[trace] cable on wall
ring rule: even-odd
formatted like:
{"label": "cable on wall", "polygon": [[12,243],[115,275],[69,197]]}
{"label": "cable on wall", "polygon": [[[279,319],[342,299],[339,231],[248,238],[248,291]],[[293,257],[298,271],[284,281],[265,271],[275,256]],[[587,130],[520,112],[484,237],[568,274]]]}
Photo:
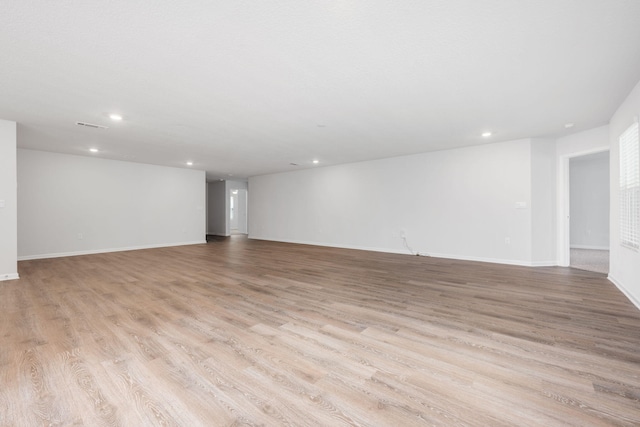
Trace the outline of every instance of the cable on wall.
{"label": "cable on wall", "polygon": [[430,255],[426,253],[422,253],[417,251],[413,252],[415,251],[409,246],[407,239],[405,235],[404,235],[401,237],[403,242],[404,247],[408,250],[411,255],[420,256],[430,256]]}

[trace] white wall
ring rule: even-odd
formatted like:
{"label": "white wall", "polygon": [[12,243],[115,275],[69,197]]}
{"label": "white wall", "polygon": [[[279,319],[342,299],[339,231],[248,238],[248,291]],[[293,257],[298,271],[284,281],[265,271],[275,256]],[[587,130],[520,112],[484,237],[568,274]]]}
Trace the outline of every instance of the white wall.
{"label": "white wall", "polygon": [[561,266],[569,266],[570,258],[569,254],[570,240],[570,189],[569,184],[570,166],[570,159],[575,157],[609,150],[609,126],[603,126],[580,132],[556,140],[556,150],[557,160],[556,164],[557,176],[556,230],[556,244],[557,264]]}
{"label": "white wall", "polygon": [[[394,158],[255,177],[249,179],[249,230],[251,238],[407,253],[400,236],[403,229],[413,250],[434,256],[529,265],[539,264],[553,254],[553,244],[541,242],[540,259],[534,258],[532,232],[532,190],[531,177],[533,165],[542,170],[547,169],[543,161],[532,160],[532,140],[519,140]],[[540,158],[554,158],[553,143],[547,141],[540,151]],[[553,204],[555,183],[551,183],[551,201],[534,203],[542,212],[550,208],[544,204]],[[553,239],[553,230],[546,229],[546,239]],[[539,228],[550,226],[540,222]]]}
{"label": "white wall", "polygon": [[609,278],[640,308],[640,252],[621,246],[620,242],[619,229],[619,145],[618,138],[640,115],[640,81],[618,109],[610,121],[610,141],[611,145],[610,158],[611,183],[610,192],[611,197],[610,226],[611,233],[610,244],[611,257]]}
{"label": "white wall", "polygon": [[560,157],[568,157],[568,158],[606,151],[609,149],[609,126],[606,125],[576,133],[557,139],[557,155]]}
{"label": "white wall", "polygon": [[16,149],[17,127],[15,122],[0,120],[0,281],[18,279],[17,260],[17,203],[16,180]]}
{"label": "white wall", "polygon": [[20,259],[27,259],[197,243],[205,243],[205,176],[203,171],[158,166],[20,149],[18,155],[18,254]]}
{"label": "white wall", "polygon": [[609,193],[609,152],[604,152],[570,158],[570,244],[572,248],[593,249],[600,249],[605,250],[609,249],[609,212],[610,208]]}
{"label": "white wall", "polygon": [[532,241],[532,265],[556,265],[556,259],[556,180],[556,141],[547,139],[532,139],[531,144],[531,207],[532,227],[531,231]]}

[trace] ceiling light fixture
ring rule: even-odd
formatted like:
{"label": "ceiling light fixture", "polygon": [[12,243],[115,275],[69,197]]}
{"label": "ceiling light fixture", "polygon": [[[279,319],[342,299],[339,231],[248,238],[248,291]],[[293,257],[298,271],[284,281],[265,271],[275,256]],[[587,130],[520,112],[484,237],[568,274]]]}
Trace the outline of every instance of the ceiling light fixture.
{"label": "ceiling light fixture", "polygon": [[567,129],[573,128],[575,124],[573,123],[567,123],[563,126]]}
{"label": "ceiling light fixture", "polygon": [[99,150],[96,148],[90,148],[89,151],[93,153],[97,153]]}
{"label": "ceiling light fixture", "polygon": [[319,160],[315,159],[317,160],[313,160],[313,164],[318,164],[319,162]]}
{"label": "ceiling light fixture", "polygon": [[193,162],[192,161],[188,161],[185,163],[189,166],[192,166],[193,164]]}
{"label": "ceiling light fixture", "polygon": [[121,115],[113,113],[114,114],[109,114],[109,118],[115,121],[122,121],[123,119],[123,117]]}
{"label": "ceiling light fixture", "polygon": [[490,131],[486,131],[481,134],[482,137],[487,138],[491,136],[492,136],[492,132]]}

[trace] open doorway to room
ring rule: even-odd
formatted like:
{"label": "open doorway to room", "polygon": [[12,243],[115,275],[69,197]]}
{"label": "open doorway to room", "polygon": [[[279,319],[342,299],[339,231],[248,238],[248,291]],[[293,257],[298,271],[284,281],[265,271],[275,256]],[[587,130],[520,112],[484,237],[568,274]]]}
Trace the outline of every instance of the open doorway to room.
{"label": "open doorway to room", "polygon": [[609,189],[609,151],[595,153],[569,158],[569,213],[570,222],[569,226],[570,262],[571,267],[607,274],[609,270]]}
{"label": "open doorway to room", "polygon": [[247,215],[248,193],[246,181],[227,181],[221,179],[207,183],[207,238],[213,240],[213,236],[224,238],[234,234],[243,235],[248,235]]}
{"label": "open doorway to room", "polygon": [[229,216],[230,232],[232,235],[237,234],[247,234],[247,189],[240,189],[232,188],[230,192],[229,203]]}

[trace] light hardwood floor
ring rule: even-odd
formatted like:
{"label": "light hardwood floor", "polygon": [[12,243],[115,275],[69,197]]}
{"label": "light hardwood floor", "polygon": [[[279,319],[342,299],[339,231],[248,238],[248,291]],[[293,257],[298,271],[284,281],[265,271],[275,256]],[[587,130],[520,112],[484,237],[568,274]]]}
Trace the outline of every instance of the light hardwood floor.
{"label": "light hardwood floor", "polygon": [[0,283],[0,426],[153,426],[157,425],[198,426],[258,425],[333,426],[349,425],[372,426],[452,425],[487,426],[640,426],[640,313],[603,275],[569,268],[528,268],[247,240],[242,235],[201,245],[19,262],[20,281]]}

